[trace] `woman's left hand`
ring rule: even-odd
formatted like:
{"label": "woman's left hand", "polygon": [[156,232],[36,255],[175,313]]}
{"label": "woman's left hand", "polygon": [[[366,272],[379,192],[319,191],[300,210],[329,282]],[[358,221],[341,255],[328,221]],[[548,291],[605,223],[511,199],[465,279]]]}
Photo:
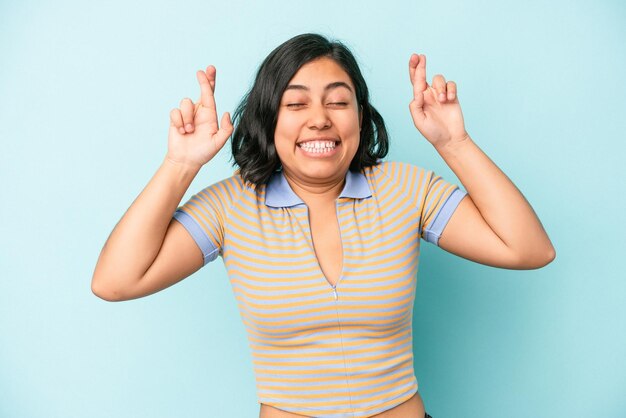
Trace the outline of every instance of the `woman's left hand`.
{"label": "woman's left hand", "polygon": [[414,96],[409,106],[412,118],[416,127],[427,140],[436,148],[463,141],[468,137],[464,124],[461,108],[458,100],[456,83],[452,81],[446,82],[442,74],[434,75],[431,87],[426,81],[426,59],[425,55],[412,54],[409,61],[409,74],[413,87]]}

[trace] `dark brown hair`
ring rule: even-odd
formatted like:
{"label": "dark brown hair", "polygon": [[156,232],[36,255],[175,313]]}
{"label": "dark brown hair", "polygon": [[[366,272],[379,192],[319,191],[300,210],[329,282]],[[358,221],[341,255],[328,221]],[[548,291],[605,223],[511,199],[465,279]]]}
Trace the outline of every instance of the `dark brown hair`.
{"label": "dark brown hair", "polygon": [[350,170],[359,171],[363,168],[375,165],[378,159],[386,157],[388,150],[388,137],[383,118],[369,102],[369,91],[355,58],[348,48],[339,41],[331,41],[318,34],[302,34],[290,39],[277,47],[268,55],[259,68],[253,86],[244,97],[235,111],[233,118],[235,128],[232,138],[232,153],[235,165],[239,167],[242,178],[256,187],[267,182],[273,172],[280,168],[281,164],[275,149],[274,136],[278,112],[283,93],[291,79],[304,64],[321,57],[331,58],[345,70],[354,85],[357,101],[362,113],[362,123],[358,150],[350,165]]}

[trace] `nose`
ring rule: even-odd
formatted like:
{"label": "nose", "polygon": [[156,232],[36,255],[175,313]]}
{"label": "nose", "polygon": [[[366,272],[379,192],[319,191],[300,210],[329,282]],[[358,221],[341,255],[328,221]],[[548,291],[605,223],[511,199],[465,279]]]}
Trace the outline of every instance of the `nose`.
{"label": "nose", "polygon": [[311,106],[309,110],[309,114],[308,127],[311,129],[328,129],[332,124],[327,110],[323,104],[317,104]]}

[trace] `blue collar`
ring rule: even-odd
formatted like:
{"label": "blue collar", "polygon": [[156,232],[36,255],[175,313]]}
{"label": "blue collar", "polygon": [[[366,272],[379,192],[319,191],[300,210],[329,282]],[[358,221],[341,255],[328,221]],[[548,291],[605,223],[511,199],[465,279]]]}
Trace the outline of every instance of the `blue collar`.
{"label": "blue collar", "polygon": [[[290,207],[300,205],[305,203],[294,193],[281,170],[273,173],[266,186],[265,205],[276,208],[285,207]],[[347,198],[362,199],[371,197],[371,192],[366,178],[364,174],[360,172],[347,171],[345,184],[339,198]]]}

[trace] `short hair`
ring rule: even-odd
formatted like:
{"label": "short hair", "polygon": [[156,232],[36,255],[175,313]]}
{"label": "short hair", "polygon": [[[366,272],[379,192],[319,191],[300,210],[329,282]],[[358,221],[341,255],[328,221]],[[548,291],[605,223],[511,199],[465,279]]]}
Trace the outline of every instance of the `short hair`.
{"label": "short hair", "polygon": [[339,41],[331,41],[318,34],[308,33],[296,36],[281,44],[268,55],[259,67],[253,86],[243,98],[234,113],[233,120],[235,127],[231,141],[234,165],[238,166],[244,182],[250,183],[255,187],[266,183],[270,177],[281,165],[274,143],[274,135],[282,96],[290,80],[303,65],[318,58],[327,57],[338,63],[349,76],[355,88],[356,97],[362,116],[359,146],[350,166],[350,170],[357,171],[377,164],[378,160],[385,157],[388,151],[388,136],[383,118],[369,102],[369,91],[355,58],[349,49]]}

